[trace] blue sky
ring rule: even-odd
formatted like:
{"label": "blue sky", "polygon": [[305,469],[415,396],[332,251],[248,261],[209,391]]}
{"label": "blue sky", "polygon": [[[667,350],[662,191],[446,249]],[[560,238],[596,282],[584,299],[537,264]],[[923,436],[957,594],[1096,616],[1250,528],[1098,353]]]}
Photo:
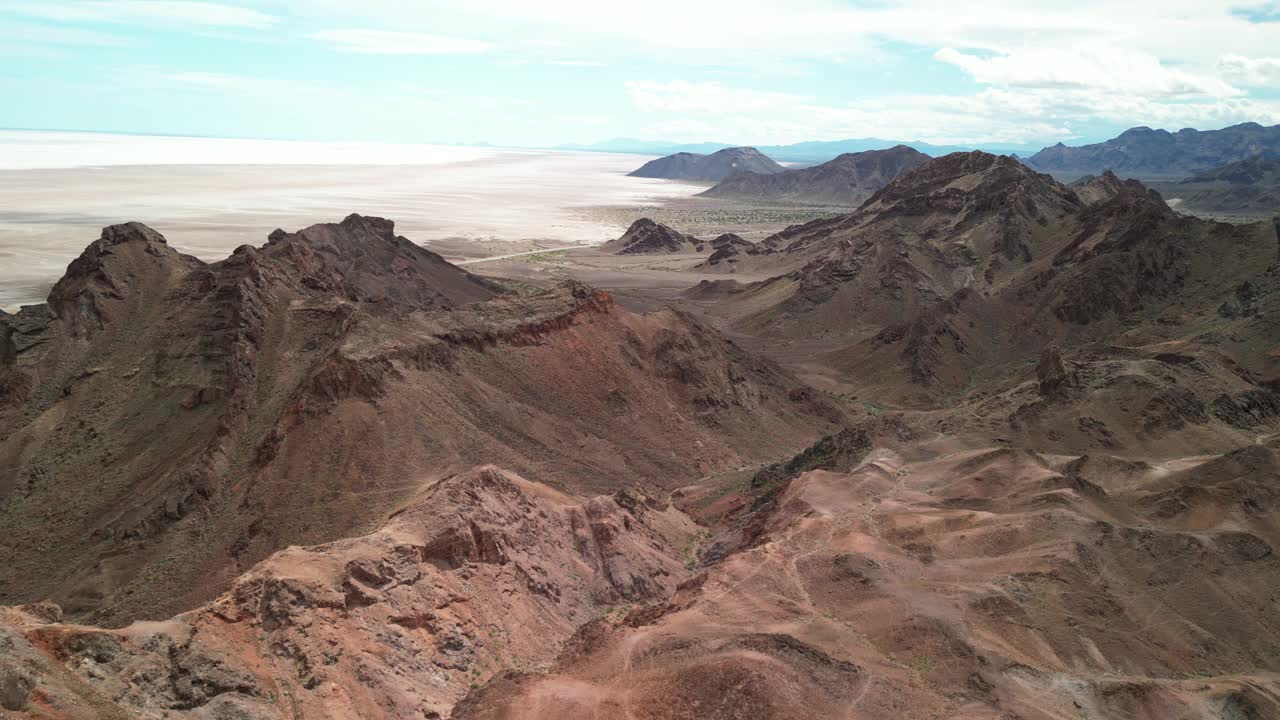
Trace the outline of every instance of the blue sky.
{"label": "blue sky", "polygon": [[1130,126],[1214,128],[1248,120],[1280,124],[1280,2],[1181,0],[1115,2],[1012,0],[729,1],[475,0],[439,3],[428,0],[282,0],[222,2],[167,0],[0,0],[0,126],[300,139],[462,143],[538,146],[592,142],[614,137],[763,144],[868,137],[940,143],[1070,144],[1105,139]]}

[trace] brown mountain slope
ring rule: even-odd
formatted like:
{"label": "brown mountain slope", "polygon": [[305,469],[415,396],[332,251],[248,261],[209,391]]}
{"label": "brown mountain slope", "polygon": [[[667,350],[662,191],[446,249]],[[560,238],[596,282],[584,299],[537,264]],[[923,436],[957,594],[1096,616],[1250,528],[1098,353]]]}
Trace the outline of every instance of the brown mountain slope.
{"label": "brown mountain slope", "polygon": [[166,621],[137,623],[115,631],[57,623],[53,605],[0,610],[0,680],[7,717],[118,720],[149,718],[256,720],[292,718],[441,718],[474,687],[507,668],[538,668],[583,623],[613,606],[664,600],[687,575],[677,548],[695,534],[696,526],[680,512],[633,493],[581,500],[490,466],[440,480],[417,497],[373,534],[309,548],[291,547],[259,564],[210,604]]}
{"label": "brown mountain slope", "polygon": [[966,450],[935,459],[907,461],[898,451],[877,449],[853,472],[810,471],[787,484],[746,520],[760,529],[754,540],[686,583],[664,607],[596,621],[579,630],[548,674],[511,672],[470,695],[453,713],[454,719],[495,720],[571,717],[704,718],[933,718],[1006,719],[1098,718],[1215,720],[1280,714],[1279,634],[1266,600],[1280,587],[1274,475],[1280,467],[1274,450],[1253,446],[1220,458],[1185,462],[1175,471],[1103,457],[1060,458],[1004,448]]}
{"label": "brown mountain slope", "polygon": [[1139,345],[1198,337],[1232,345],[1231,358],[1266,379],[1274,376],[1274,361],[1267,359],[1278,335],[1262,309],[1275,302],[1277,238],[1271,223],[1233,226],[1178,215],[1138,182],[1111,184],[1111,198],[1086,205],[1074,191],[1007,158],[972,152],[939,158],[894,181],[855,213],[790,229],[761,243],[776,252],[757,259],[798,268],[725,298],[740,331],[763,336],[818,339],[833,349],[825,360],[840,378],[856,379],[861,392],[892,402],[931,405],[956,393],[1025,376],[1046,344],[1073,346],[1100,340]]}
{"label": "brown mountain slope", "polygon": [[640,317],[620,310],[606,294],[573,284],[532,297],[500,296],[498,288],[393,234],[390,221],[353,216],[339,224],[314,226],[295,234],[277,232],[262,249],[243,247],[225,261],[208,265],[177,254],[143,226],[112,227],[74,263],[45,304],[2,319],[5,365],[0,368],[0,544],[8,561],[0,566],[0,589],[8,603],[53,598],[74,615],[111,623],[188,609],[213,596],[251,563],[288,544],[325,541],[367,530],[432,480],[493,460],[570,489],[674,484],[805,444],[840,417],[839,411],[795,390],[800,384],[773,365],[756,359],[689,317],[667,310]]}
{"label": "brown mountain slope", "polygon": [[1097,176],[1089,175],[1078,179],[1068,185],[1084,204],[1091,205],[1110,200],[1122,191],[1124,182],[1112,172],[1108,170]]}
{"label": "brown mountain slope", "polygon": [[759,201],[857,206],[893,179],[929,160],[928,156],[902,144],[890,149],[843,154],[827,162],[811,167],[766,174],[751,172],[741,172],[729,176],[701,195],[712,197]]}
{"label": "brown mountain slope", "polygon": [[586,500],[488,466],[431,484],[373,534],[308,548],[289,548],[260,563],[210,604],[174,618],[109,630],[60,623],[55,605],[0,608],[0,701],[13,718],[271,720],[299,717],[509,719],[577,717],[708,718],[955,718],[1053,720],[1069,717],[1211,720],[1270,717],[1280,710],[1280,627],[1269,603],[1280,587],[1280,498],[1274,484],[1280,465],[1276,448],[1256,443],[1222,455],[1144,462],[1105,454],[1049,455],[1005,447],[956,448],[954,438],[914,432],[901,419],[845,433],[857,441],[815,444],[776,476],[763,473],[708,537],[690,518],[709,509],[700,498],[725,491],[713,483],[679,490],[676,504],[632,491]]}

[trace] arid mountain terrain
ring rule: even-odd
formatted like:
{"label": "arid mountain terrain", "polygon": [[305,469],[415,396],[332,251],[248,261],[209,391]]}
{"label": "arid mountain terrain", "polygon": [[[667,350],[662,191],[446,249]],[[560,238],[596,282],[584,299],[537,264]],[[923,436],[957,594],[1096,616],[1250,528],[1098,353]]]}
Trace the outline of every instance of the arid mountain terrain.
{"label": "arid mountain terrain", "polygon": [[971,152],[935,159],[889,184],[855,213],[788,229],[761,244],[774,252],[753,258],[759,264],[774,264],[786,272],[743,288],[726,299],[736,329],[752,335],[823,340],[829,349],[823,364],[836,381],[854,380],[860,394],[879,387],[894,402],[931,406],[963,389],[982,386],[1034,359],[1045,345],[1186,343],[1200,337],[1216,350],[1231,345],[1250,349],[1236,360],[1262,378],[1276,378],[1278,367],[1268,354],[1277,335],[1261,304],[1275,301],[1277,246],[1275,224],[1227,225],[1178,215],[1139,182],[1108,179],[1089,204],[1073,190],[1006,157]]}
{"label": "arid mountain terrain", "polygon": [[758,241],[645,218],[602,247],[560,255],[510,256],[463,269],[395,234],[391,221],[361,216],[272,237],[214,264],[181,255],[146,225],[111,226],[74,262],[45,303],[0,318],[0,545],[9,561],[0,577],[0,710],[16,718],[262,720],[309,718],[1014,720],[1251,720],[1280,716],[1280,329],[1280,225],[1228,224],[1177,214],[1155,190],[1102,168],[1069,186],[1012,158],[971,151],[923,161],[885,181],[857,210],[789,226]]}
{"label": "arid mountain terrain", "polygon": [[752,147],[737,147],[723,149],[706,155],[682,152],[649,161],[628,175],[637,177],[712,182],[717,182],[735,173],[744,172],[767,174],[783,172],[785,168]]}
{"label": "arid mountain terrain", "polygon": [[[573,284],[521,296],[457,268],[393,233],[390,221],[353,215],[341,223],[273,234],[265,247],[243,247],[225,261],[209,265],[175,252],[158,234],[139,224],[109,227],[71,266],[46,303],[4,318],[0,457],[5,563],[0,574],[6,602],[54,599],[72,616],[113,623],[189,609],[218,593],[253,563],[286,545],[334,540],[371,528],[432,481],[491,461],[571,491],[606,490],[635,484],[674,487],[718,469],[741,466],[802,445],[841,416],[818,399],[791,399],[799,383],[775,366],[745,353],[690,317],[670,310],[639,317],[616,308],[608,294]],[[760,421],[777,412],[777,427]]]}
{"label": "arid mountain terrain", "polygon": [[1235,216],[1270,217],[1280,214],[1280,157],[1266,157],[1258,156],[1199,172],[1181,181],[1154,184],[1180,211]]}
{"label": "arid mountain terrain", "polygon": [[811,167],[765,174],[748,171],[732,174],[702,194],[707,197],[730,198],[742,200],[855,206],[859,205],[894,178],[928,160],[928,156],[902,144],[891,149],[843,154],[827,162]]}
{"label": "arid mountain terrain", "polygon": [[1268,127],[1251,122],[1220,129],[1204,131],[1188,128],[1173,132],[1138,126],[1102,143],[1073,147],[1061,143],[1046,148],[1023,160],[1031,167],[1042,172],[1066,175],[1100,174],[1106,170],[1112,170],[1125,176],[1155,179],[1181,178],[1212,168],[1254,157],[1280,155],[1280,125]]}

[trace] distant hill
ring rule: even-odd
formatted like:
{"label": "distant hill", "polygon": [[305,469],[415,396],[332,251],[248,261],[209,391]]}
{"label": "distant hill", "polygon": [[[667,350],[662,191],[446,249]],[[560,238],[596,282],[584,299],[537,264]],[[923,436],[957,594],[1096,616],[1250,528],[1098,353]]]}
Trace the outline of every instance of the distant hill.
{"label": "distant hill", "polygon": [[[872,138],[859,138],[827,141],[808,141],[783,145],[755,145],[759,151],[780,162],[789,162],[808,165],[825,162],[841,154],[887,149],[900,145],[908,145],[932,157],[976,149],[999,154],[1019,153],[1028,154],[1035,153],[1039,146],[1010,144],[936,145],[919,141]],[[631,138],[617,138],[596,143],[561,145],[553,149],[656,155],[669,155],[683,152],[705,154],[737,146],[730,143],[709,142],[684,144],[658,140],[646,140]]]}
{"label": "distant hill", "polygon": [[602,245],[602,249],[611,253],[621,255],[651,254],[689,252],[702,252],[705,248],[705,244],[697,238],[678,231],[664,224],[656,222],[648,218],[640,218],[633,223],[623,235]]}
{"label": "distant hill", "polygon": [[1252,157],[1197,173],[1185,180],[1174,183],[1162,183],[1155,185],[1176,209],[1193,213],[1258,217],[1280,215],[1280,157]]}
{"label": "distant hill", "polygon": [[711,197],[856,206],[903,173],[929,161],[929,156],[905,145],[900,145],[890,149],[841,154],[834,159],[816,166],[770,174],[744,172],[732,175],[702,194]]}
{"label": "distant hill", "polygon": [[1043,149],[1023,161],[1038,171],[1062,174],[1098,174],[1109,169],[1126,176],[1177,178],[1251,157],[1280,154],[1280,125],[1267,127],[1251,122],[1216,130],[1201,131],[1189,128],[1173,132],[1142,127],[1129,129],[1117,137],[1101,143],[1072,147],[1060,143]]}
{"label": "distant hill", "polygon": [[786,169],[753,147],[737,147],[723,149],[707,155],[683,152],[652,160],[628,175],[638,177],[717,182],[732,174],[744,172],[767,174],[782,172]]}

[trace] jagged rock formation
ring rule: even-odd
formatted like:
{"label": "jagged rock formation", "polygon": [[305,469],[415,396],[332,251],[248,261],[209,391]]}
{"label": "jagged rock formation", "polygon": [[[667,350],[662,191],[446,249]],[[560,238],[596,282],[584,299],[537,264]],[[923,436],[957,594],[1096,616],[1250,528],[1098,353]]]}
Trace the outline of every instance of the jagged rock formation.
{"label": "jagged rock formation", "polygon": [[1108,169],[1098,176],[1087,175],[1069,184],[1070,189],[1074,191],[1079,199],[1086,205],[1092,205],[1108,201],[1122,192],[1125,181],[1121,179]]}
{"label": "jagged rock formation", "polygon": [[656,254],[662,253],[701,252],[705,250],[705,245],[701,240],[673,229],[666,225],[647,218],[642,218],[635,221],[622,236],[610,241],[602,246],[603,250],[621,255]]}
{"label": "jagged rock formation", "polygon": [[59,623],[33,608],[0,609],[0,699],[7,709],[37,716],[92,720],[166,718],[236,718],[254,720],[303,717],[398,718],[444,717],[473,688],[506,670],[535,668],[551,660],[555,649],[580,626],[610,608],[665,600],[688,575],[677,550],[698,528],[678,510],[635,494],[581,500],[490,466],[439,480],[371,535],[306,548],[290,547],[257,565],[211,603],[172,619],[108,630]]}
{"label": "jagged rock formation", "polygon": [[1067,367],[1058,348],[1051,346],[1043,350],[1036,368],[1036,373],[1040,393],[1047,397],[1055,397],[1074,384],[1075,380],[1074,375]]}
{"label": "jagged rock formation", "polygon": [[711,241],[710,245],[712,252],[705,261],[697,267],[708,267],[720,265],[733,265],[742,255],[750,255],[759,254],[760,250],[754,243],[732,233],[724,233]]}
{"label": "jagged rock formation", "polygon": [[0,319],[0,554],[0,602],[54,599],[74,618],[113,623],[183,611],[211,598],[252,563],[286,545],[322,542],[364,531],[434,480],[487,461],[575,490],[616,488],[623,483],[675,484],[807,441],[840,419],[840,411],[816,397],[797,403],[789,395],[800,383],[776,366],[749,355],[689,316],[666,310],[639,317],[617,308],[609,295],[572,283],[535,296],[514,296],[394,234],[390,221],[353,215],[342,222],[274,234],[263,248],[243,247],[222,262],[207,264],[173,251],[157,233],[137,224],[108,228],[51,291],[49,302]]}
{"label": "jagged rock formation", "polygon": [[843,154],[827,162],[811,167],[764,174],[753,172],[734,173],[701,195],[708,197],[729,198],[762,202],[791,202],[812,204],[857,206],[895,178],[929,160],[929,156],[903,145],[888,149]]}
{"label": "jagged rock formation", "polygon": [[1249,122],[1217,130],[1203,131],[1188,128],[1173,132],[1142,127],[1135,127],[1106,142],[1076,147],[1068,147],[1061,143],[1044,149],[1024,160],[1029,166],[1043,172],[1086,174],[1099,174],[1108,169],[1130,176],[1151,177],[1185,176],[1228,163],[1265,155],[1272,156],[1280,155],[1280,125],[1268,127]]}
{"label": "jagged rock formation", "polygon": [[638,177],[713,182],[717,182],[735,173],[748,172],[762,174],[781,173],[786,169],[752,147],[737,147],[724,149],[706,155],[682,152],[649,161],[628,175]]}

